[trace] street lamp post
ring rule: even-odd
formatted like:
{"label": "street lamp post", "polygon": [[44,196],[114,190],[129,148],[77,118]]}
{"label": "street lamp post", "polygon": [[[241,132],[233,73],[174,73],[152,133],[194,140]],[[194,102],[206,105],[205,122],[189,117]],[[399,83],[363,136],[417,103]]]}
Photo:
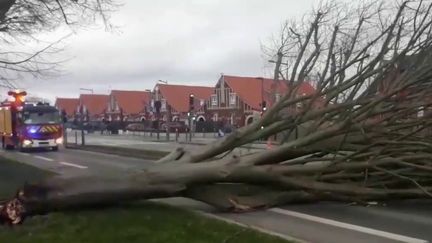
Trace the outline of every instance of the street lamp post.
{"label": "street lamp post", "polygon": [[[84,114],[84,104],[81,104],[81,136],[81,140],[83,147],[85,144],[85,140],[84,123],[84,118],[89,116],[87,115],[89,114]],[[80,88],[80,91],[88,91],[92,93],[90,94],[94,94],[94,90],[93,89],[85,88]],[[87,109],[86,108],[86,113],[88,113]]]}
{"label": "street lamp post", "polygon": [[88,91],[92,93],[90,94],[94,94],[94,90],[93,89],[85,88],[80,88],[80,91]]}
{"label": "street lamp post", "polygon": [[194,94],[190,94],[189,97],[189,111],[188,115],[189,123],[189,140],[191,143],[192,139],[192,131],[193,127],[192,120],[194,108]]}
{"label": "street lamp post", "polygon": [[80,109],[81,113],[80,115],[81,125],[81,145],[84,146],[85,144],[85,139],[84,124],[84,120],[85,116],[84,111],[84,105],[81,105]]}

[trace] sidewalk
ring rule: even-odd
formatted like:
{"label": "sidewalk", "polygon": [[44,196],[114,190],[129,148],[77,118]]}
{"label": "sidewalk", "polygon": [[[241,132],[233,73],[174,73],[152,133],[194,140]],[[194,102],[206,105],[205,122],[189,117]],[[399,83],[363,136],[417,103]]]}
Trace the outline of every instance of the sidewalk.
{"label": "sidewalk", "polygon": [[[97,145],[132,148],[137,149],[142,149],[158,151],[169,152],[176,148],[181,146],[188,150],[200,149],[204,146],[213,142],[217,141],[217,139],[193,138],[192,143],[183,139],[178,141],[168,140],[164,137],[160,136],[159,140],[154,137],[141,136],[128,134],[130,135],[123,134],[121,135],[102,135],[98,133],[85,134],[85,143],[88,145]],[[236,149],[241,154],[259,151],[267,148],[265,144],[248,144]],[[70,144],[74,144],[76,139],[78,145],[81,144],[81,132],[78,130],[75,139],[75,131],[68,133],[68,140]]]}

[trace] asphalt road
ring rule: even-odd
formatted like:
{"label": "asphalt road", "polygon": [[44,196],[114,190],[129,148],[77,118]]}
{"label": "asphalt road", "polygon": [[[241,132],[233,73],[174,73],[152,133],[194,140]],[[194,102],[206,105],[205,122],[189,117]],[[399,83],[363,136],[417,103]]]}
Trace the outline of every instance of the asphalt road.
{"label": "asphalt road", "polygon": [[[282,236],[288,239],[292,237],[308,242],[336,243],[341,242],[359,243],[364,242],[411,242],[415,243],[432,242],[432,204],[425,202],[411,201],[390,203],[386,206],[364,207],[333,203],[325,203],[301,205],[294,205],[243,214],[230,214],[214,212],[211,207],[198,202],[182,198],[173,198],[164,202],[205,212],[210,216],[236,223],[251,226],[257,229]],[[9,151],[1,151],[2,156],[10,158],[67,176],[78,176],[88,174],[106,175],[122,173],[151,166],[152,162],[144,160],[77,150],[68,150],[62,149],[58,152],[42,152],[24,153]]]}

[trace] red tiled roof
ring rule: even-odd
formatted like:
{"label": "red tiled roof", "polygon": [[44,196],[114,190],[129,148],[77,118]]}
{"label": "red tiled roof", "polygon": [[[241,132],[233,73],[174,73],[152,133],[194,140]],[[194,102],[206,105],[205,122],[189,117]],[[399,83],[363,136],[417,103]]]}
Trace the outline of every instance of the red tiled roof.
{"label": "red tiled roof", "polygon": [[209,99],[214,90],[214,87],[194,86],[179,85],[165,84],[157,84],[162,95],[166,99],[167,103],[174,109],[179,112],[188,112],[189,108],[189,97],[192,93],[197,101],[201,99],[205,100]]}
{"label": "red tiled roof", "polygon": [[[264,99],[268,105],[266,106],[270,106],[272,102],[272,84],[274,84],[277,92],[282,95],[289,90],[287,85],[285,81],[275,81],[272,79],[263,78],[259,77],[248,77],[230,76],[224,75],[223,78],[225,82],[240,98],[244,102],[249,105],[252,109],[259,110],[261,109],[260,104],[262,101]],[[303,82],[298,89],[297,93],[302,94],[306,94],[308,95],[316,91],[315,90],[310,83]]]}
{"label": "red tiled roof", "polygon": [[55,104],[56,107],[60,110],[64,110],[68,116],[71,116],[75,114],[75,110],[76,111],[79,104],[79,99],[77,98],[57,98]]}
{"label": "red tiled roof", "polygon": [[81,94],[79,100],[80,98],[80,105],[84,105],[87,109],[90,115],[99,115],[103,113],[106,109],[108,105],[109,100],[109,96],[108,95],[94,94]]}
{"label": "red tiled roof", "polygon": [[112,90],[110,95],[114,96],[120,108],[122,108],[124,113],[127,114],[138,114],[143,112],[145,108],[149,103],[151,99],[151,92],[147,91],[134,91],[116,90]]}

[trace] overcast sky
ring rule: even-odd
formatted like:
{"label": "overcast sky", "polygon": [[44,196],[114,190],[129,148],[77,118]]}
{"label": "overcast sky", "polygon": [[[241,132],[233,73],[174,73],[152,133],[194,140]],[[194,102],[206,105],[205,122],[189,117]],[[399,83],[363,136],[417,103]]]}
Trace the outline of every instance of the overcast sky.
{"label": "overcast sky", "polygon": [[[279,29],[282,22],[286,19],[301,15],[313,6],[315,0],[190,0],[186,1],[170,0],[147,1],[137,0],[124,0],[124,5],[112,17],[112,23],[120,27],[118,33],[106,32],[103,27],[77,31],[66,42],[67,46],[63,56],[72,59],[63,65],[65,72],[62,76],[48,79],[26,80],[23,85],[31,94],[45,97],[53,100],[57,97],[76,97],[81,93],[80,88],[94,89],[94,93],[109,93],[109,89],[144,90],[153,88],[157,80],[166,80],[170,83],[175,84],[214,85],[221,73],[248,76],[267,76],[271,75],[265,67],[267,61],[262,58],[261,43],[265,43]],[[50,33],[46,39],[59,38],[63,33]]]}

